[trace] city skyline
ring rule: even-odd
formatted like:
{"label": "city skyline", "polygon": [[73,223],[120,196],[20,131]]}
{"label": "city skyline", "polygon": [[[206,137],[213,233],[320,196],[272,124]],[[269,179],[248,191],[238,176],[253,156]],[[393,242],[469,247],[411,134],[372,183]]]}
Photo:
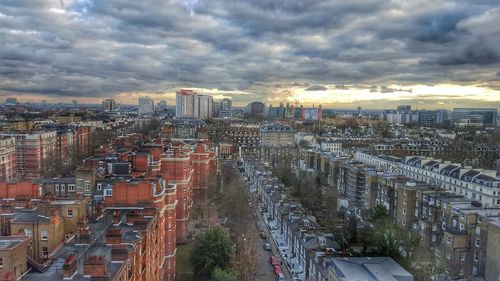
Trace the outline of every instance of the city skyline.
{"label": "city skyline", "polygon": [[441,1],[437,3],[425,0],[410,2],[365,0],[354,3],[323,1],[227,1],[177,0],[159,2],[153,1],[121,1],[110,3],[77,0],[39,1],[6,1],[0,8],[0,41],[3,47],[0,51],[0,98],[16,97],[20,102],[70,102],[76,98],[81,103],[100,103],[103,98],[113,98],[121,104],[136,104],[138,97],[146,95],[173,104],[177,89],[190,88],[218,99],[231,96],[235,106],[243,106],[254,100],[276,105],[280,102],[299,102],[304,105],[321,104],[326,108],[393,108],[399,104],[410,104],[419,108],[492,107],[500,108],[500,55],[498,50],[500,29],[494,22],[500,15],[500,7],[496,1]]}

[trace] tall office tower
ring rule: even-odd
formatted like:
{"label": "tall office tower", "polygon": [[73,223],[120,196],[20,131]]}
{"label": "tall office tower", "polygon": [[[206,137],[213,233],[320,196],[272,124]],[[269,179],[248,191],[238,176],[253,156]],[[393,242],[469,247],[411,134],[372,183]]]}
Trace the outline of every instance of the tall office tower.
{"label": "tall office tower", "polygon": [[176,93],[176,117],[181,118],[193,118],[208,119],[212,118],[213,114],[213,97],[206,95],[200,95],[193,91],[183,89]]}
{"label": "tall office tower", "polygon": [[214,101],[213,104],[213,116],[219,116],[220,110],[220,102],[218,102]]}
{"label": "tall office tower", "polygon": [[113,99],[103,99],[102,104],[104,111],[115,111],[117,109],[115,100]]}
{"label": "tall office tower", "polygon": [[138,101],[139,105],[139,114],[144,115],[150,114],[154,113],[154,102],[151,98],[146,96],[141,96],[143,97],[139,97]]}
{"label": "tall office tower", "polygon": [[[252,114],[263,114],[265,110],[265,104],[259,101],[253,101],[246,106],[245,109],[246,112]],[[275,109],[270,111],[274,111],[278,108],[274,108]]]}
{"label": "tall office tower", "polygon": [[221,112],[222,111],[230,111],[232,107],[232,100],[227,98],[225,98],[221,100],[219,104]]}
{"label": "tall office tower", "polygon": [[197,95],[197,96],[195,100],[195,116],[196,118],[205,119],[211,119],[213,115],[213,98],[212,96],[204,95]]}
{"label": "tall office tower", "polygon": [[181,118],[194,118],[194,102],[196,94],[195,92],[191,90],[181,89],[180,91],[176,93],[176,117]]}

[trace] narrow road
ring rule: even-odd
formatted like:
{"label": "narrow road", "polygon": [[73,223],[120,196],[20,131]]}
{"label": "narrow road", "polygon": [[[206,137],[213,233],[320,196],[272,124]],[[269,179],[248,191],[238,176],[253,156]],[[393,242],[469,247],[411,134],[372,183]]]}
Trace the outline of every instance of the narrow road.
{"label": "narrow road", "polygon": [[266,240],[260,237],[260,233],[254,219],[254,221],[248,228],[248,236],[250,239],[250,245],[256,252],[256,256],[257,262],[256,266],[257,271],[254,280],[259,281],[277,281],[274,272],[270,263],[271,252],[264,249],[263,244],[266,243]]}
{"label": "narrow road", "polygon": [[[276,244],[273,239],[269,229],[265,223],[263,218],[262,215],[258,209],[258,203],[257,206],[255,201],[254,204],[256,211],[256,220],[258,224],[264,232],[265,233],[267,238],[267,242],[271,245],[272,251],[271,251],[273,256],[274,255],[281,264],[282,264],[281,269],[286,278],[286,280],[292,280],[291,275],[286,265],[284,260],[282,260],[282,259],[277,248]],[[276,280],[276,278],[272,269],[269,262],[269,258],[268,256],[267,265],[271,268],[272,276],[273,274],[273,279],[264,279],[267,280]],[[263,246],[261,245],[260,249],[263,249]],[[264,242],[266,241],[262,240],[264,244]],[[268,250],[267,253],[269,253]]]}

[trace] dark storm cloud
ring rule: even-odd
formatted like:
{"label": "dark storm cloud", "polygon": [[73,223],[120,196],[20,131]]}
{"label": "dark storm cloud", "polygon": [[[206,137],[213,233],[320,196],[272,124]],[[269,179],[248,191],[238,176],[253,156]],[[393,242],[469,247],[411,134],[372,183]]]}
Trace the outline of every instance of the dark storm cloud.
{"label": "dark storm cloud", "polygon": [[[291,87],[326,90],[325,85],[337,85],[335,89],[345,89],[342,85],[409,85],[423,83],[480,83],[497,89],[497,84],[491,82],[491,74],[497,72],[499,63],[500,28],[497,23],[500,13],[497,0],[392,1],[372,0],[346,1],[316,0],[260,0],[250,1],[217,0],[117,1],[73,0],[56,1],[42,0],[4,0],[0,6],[0,93],[5,92],[67,96],[97,97],[130,91],[158,91],[165,88],[188,87],[201,87],[228,91],[237,90],[255,93],[255,98],[264,99],[270,90]],[[384,86],[374,89],[386,93],[399,90]]]}
{"label": "dark storm cloud", "polygon": [[498,50],[498,46],[489,46],[488,43],[481,41],[476,41],[467,46],[462,50],[439,59],[438,59],[437,63],[444,65],[453,65],[474,64],[483,65],[492,64],[496,64],[500,62],[500,55]]}

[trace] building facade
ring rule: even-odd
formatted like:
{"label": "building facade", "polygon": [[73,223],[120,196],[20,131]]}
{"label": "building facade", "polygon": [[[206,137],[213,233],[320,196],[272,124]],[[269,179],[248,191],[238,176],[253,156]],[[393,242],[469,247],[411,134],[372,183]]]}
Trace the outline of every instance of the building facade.
{"label": "building facade", "polygon": [[274,147],[287,146],[293,146],[295,143],[294,136],[296,131],[289,125],[278,123],[274,123],[272,124],[268,124],[261,126],[260,130],[260,134],[261,140],[260,142],[262,146],[270,146]]}
{"label": "building facade", "polygon": [[16,174],[17,170],[16,165],[16,150],[15,137],[0,137],[0,181],[11,181],[16,179]]}
{"label": "building facade", "polygon": [[138,102],[138,111],[140,115],[146,115],[153,114],[154,112],[154,102],[151,98],[146,96],[141,96],[143,97],[139,97]]}

